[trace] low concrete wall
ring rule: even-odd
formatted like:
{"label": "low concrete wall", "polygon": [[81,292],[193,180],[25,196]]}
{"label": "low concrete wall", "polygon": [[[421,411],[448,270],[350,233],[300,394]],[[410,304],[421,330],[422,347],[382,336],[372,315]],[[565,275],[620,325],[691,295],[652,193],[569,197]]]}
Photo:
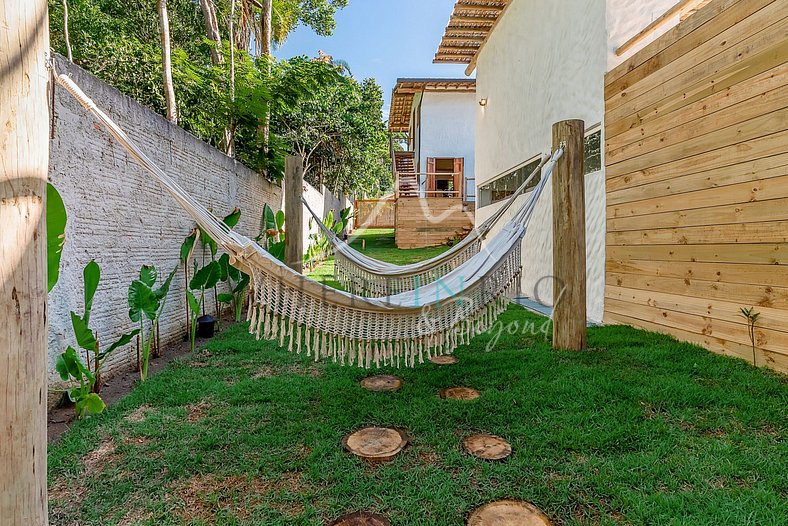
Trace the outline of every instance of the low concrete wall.
{"label": "low concrete wall", "polygon": [[[161,186],[137,165],[94,119],[62,88],[55,92],[55,137],[51,142],[50,179],[62,195],[69,216],[59,282],[49,296],[49,344],[50,378],[55,382],[54,361],[68,345],[76,346],[69,311],[83,311],[83,286],[82,269],[93,258],[101,266],[102,278],[94,302],[91,324],[102,342],[110,343],[133,326],[128,317],[127,293],[130,282],[137,277],[142,264],[154,264],[162,275],[179,265],[179,246],[195,224]],[[140,145],[142,149],[186,190],[219,215],[225,215],[237,206],[243,213],[237,230],[244,235],[256,237],[264,203],[278,209],[282,190],[261,176],[58,56],[58,70],[67,74]],[[185,329],[184,270],[179,267],[160,324],[162,344],[182,339]],[[107,361],[107,373],[132,364],[136,357],[136,348],[132,345],[115,352]]]}

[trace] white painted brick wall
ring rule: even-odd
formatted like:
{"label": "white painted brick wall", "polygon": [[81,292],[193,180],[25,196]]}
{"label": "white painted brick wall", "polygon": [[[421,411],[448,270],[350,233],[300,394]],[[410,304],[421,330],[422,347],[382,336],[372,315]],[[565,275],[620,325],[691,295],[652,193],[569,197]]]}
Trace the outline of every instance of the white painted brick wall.
{"label": "white painted brick wall", "polygon": [[[102,342],[109,343],[133,327],[128,317],[127,289],[143,264],[154,264],[163,275],[178,265],[180,244],[195,224],[157,182],[135,164],[98,123],[64,89],[57,89],[55,101],[55,138],[51,142],[49,179],[62,194],[69,216],[59,282],[49,296],[49,363],[51,384],[60,380],[54,370],[55,359],[69,344],[76,346],[68,313],[72,310],[82,313],[83,298],[82,269],[93,258],[101,266],[102,278],[94,302],[91,324]],[[146,153],[190,193],[222,217],[237,206],[242,210],[238,232],[251,237],[257,236],[260,216],[265,203],[278,210],[281,200],[281,189],[259,175],[75,66],[58,56],[58,71],[70,74],[73,80],[140,145]],[[160,323],[162,343],[180,340],[185,332],[184,270],[179,267]],[[137,357],[134,344],[111,355],[107,362],[107,373],[132,364]]]}

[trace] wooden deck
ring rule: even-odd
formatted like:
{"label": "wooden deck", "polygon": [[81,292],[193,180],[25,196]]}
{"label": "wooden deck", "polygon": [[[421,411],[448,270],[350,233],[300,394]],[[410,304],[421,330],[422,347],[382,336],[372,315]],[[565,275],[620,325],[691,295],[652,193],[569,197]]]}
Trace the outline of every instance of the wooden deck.
{"label": "wooden deck", "polygon": [[441,245],[455,238],[464,236],[473,228],[474,220],[474,212],[464,205],[462,198],[436,197],[427,198],[409,197],[400,197],[397,201],[396,214],[395,241],[398,248],[418,248]]}

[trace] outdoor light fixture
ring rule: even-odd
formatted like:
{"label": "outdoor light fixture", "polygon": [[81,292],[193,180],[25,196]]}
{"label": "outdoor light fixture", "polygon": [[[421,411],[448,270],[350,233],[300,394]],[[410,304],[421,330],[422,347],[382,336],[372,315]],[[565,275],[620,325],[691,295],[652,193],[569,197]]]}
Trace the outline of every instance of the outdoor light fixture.
{"label": "outdoor light fixture", "polygon": [[483,107],[487,105],[488,98],[481,98],[479,101],[479,105]]}

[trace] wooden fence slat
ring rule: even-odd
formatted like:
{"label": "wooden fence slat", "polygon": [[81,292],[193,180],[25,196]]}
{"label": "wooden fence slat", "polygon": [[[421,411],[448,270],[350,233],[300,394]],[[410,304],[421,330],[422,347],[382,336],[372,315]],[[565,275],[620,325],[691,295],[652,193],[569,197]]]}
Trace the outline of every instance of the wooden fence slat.
{"label": "wooden fence slat", "polygon": [[741,242],[756,243],[788,243],[788,221],[780,222],[761,222],[738,224],[718,225],[665,229],[650,229],[619,232],[607,232],[606,239],[608,246],[675,244],[690,245],[712,243],[737,243]]}
{"label": "wooden fence slat", "polygon": [[750,203],[718,206],[700,209],[692,209],[654,214],[644,217],[639,216],[620,218],[608,218],[607,223],[607,232],[634,230],[687,227],[693,226],[716,225],[770,221],[781,221],[788,220],[788,199],[775,199],[768,201],[759,201]]}
{"label": "wooden fence slat", "polygon": [[[609,164],[607,168],[608,176],[613,177],[629,173],[639,169],[650,168],[705,152],[714,150],[777,133],[788,129],[788,107],[750,120],[743,123],[725,127],[709,133],[689,139],[677,144],[614,164]],[[741,153],[740,160],[747,155],[746,151]]]}
{"label": "wooden fence slat", "polygon": [[[787,0],[779,0],[760,12],[752,23],[759,32],[752,34],[746,32],[744,39],[736,42],[736,46],[720,45],[712,48],[704,44],[694,53],[687,54],[687,60],[679,60],[632,86],[624,95],[612,98],[605,104],[611,122],[638,112],[669,97],[683,92],[683,88],[711,80],[721,71],[731,68],[745,61],[759,56],[784,40],[788,29],[788,16],[785,7]],[[689,69],[681,69],[685,62],[692,64]],[[738,33],[741,28],[733,27],[731,35]]]}
{"label": "wooden fence slat", "polygon": [[666,245],[608,246],[607,253],[610,258],[624,260],[692,261],[705,262],[766,264],[783,265],[788,264],[788,244],[782,243],[769,244],[735,243],[737,244]]}
{"label": "wooden fence slat", "polygon": [[608,205],[613,205],[660,197],[674,196],[700,190],[724,187],[730,185],[769,179],[775,177],[782,177],[788,169],[788,152],[781,155],[755,159],[749,159],[741,163],[703,172],[680,175],[668,180],[655,182],[608,192],[606,200]]}
{"label": "wooden fence slat", "polygon": [[681,279],[630,274],[607,273],[607,285],[645,290],[710,299],[718,299],[726,301],[739,302],[743,305],[784,309],[788,308],[788,288],[765,285],[757,285],[708,281],[693,279]]}
{"label": "wooden fence slat", "polygon": [[605,146],[608,152],[667,131],[679,129],[686,124],[718,112],[741,102],[764,96],[764,94],[784,86],[783,76],[788,72],[788,61],[777,66],[745,80],[734,86],[730,86],[714,92],[703,98],[685,106],[679,111],[673,110],[666,113],[659,111],[644,120],[640,120],[638,126],[629,129],[614,137],[606,137]]}
{"label": "wooden fence slat", "polygon": [[[739,125],[788,107],[788,86],[782,86],[774,90],[760,94],[751,91],[747,93],[756,96],[729,107],[725,111],[711,114],[696,120],[644,138],[636,142],[617,148],[608,148],[606,155],[607,162],[611,165],[672,146],[679,145],[713,132],[717,129]],[[748,92],[743,87],[737,86],[736,93]],[[686,112],[673,112],[670,116]],[[642,129],[648,128],[649,122]],[[781,129],[788,128],[787,124]]]}
{"label": "wooden fence slat", "polygon": [[643,260],[626,260],[606,259],[606,272],[613,274],[630,274],[670,278],[676,278],[682,280],[698,280],[710,282],[737,283],[769,287],[779,283],[788,284],[788,266],[781,265],[751,264],[743,264],[727,263],[723,265],[716,263],[694,262],[655,261]]}
{"label": "wooden fence slat", "polygon": [[788,130],[770,135],[697,154],[693,157],[673,160],[660,165],[647,168],[641,168],[629,173],[608,177],[606,181],[606,187],[608,191],[612,191],[658,181],[665,181],[680,176],[712,170],[757,159],[786,153],[785,146],[788,142]]}
{"label": "wooden fence slat", "polygon": [[779,66],[785,63],[788,44],[783,40],[756,54],[745,52],[736,55],[735,60],[725,67],[716,70],[708,76],[679,87],[683,89],[669,91],[663,88],[661,96],[656,96],[652,102],[633,111],[618,111],[617,115],[612,114],[606,115],[605,126],[605,134],[607,138],[612,138],[659,116],[679,110],[707,97]]}
{"label": "wooden fence slat", "polygon": [[684,211],[725,205],[767,201],[773,199],[788,198],[788,166],[783,166],[779,171],[784,175],[773,178],[742,182],[717,188],[705,189],[682,194],[659,197],[626,203],[611,205],[607,207],[607,218],[629,217],[674,211]]}
{"label": "wooden fence slat", "polygon": [[[785,11],[788,6],[788,0],[751,0],[740,4],[713,20],[702,29],[689,36],[685,49],[666,50],[663,56],[658,55],[638,70],[631,72],[615,84],[618,89],[606,97],[606,106],[611,110],[658,86],[676,74],[684,74],[710,60],[751,37],[763,29],[785,17]],[[715,30],[724,28],[721,32]]]}

